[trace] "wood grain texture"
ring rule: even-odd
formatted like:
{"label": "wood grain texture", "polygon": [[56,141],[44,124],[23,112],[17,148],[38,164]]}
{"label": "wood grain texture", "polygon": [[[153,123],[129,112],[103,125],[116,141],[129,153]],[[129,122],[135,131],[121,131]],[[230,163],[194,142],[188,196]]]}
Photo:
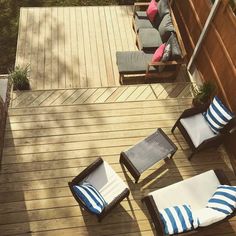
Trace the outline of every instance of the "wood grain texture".
{"label": "wood grain texture", "polygon": [[192,97],[191,90],[192,83],[187,82],[180,82],[176,83],[161,83],[155,84],[137,85],[133,85],[118,87],[112,87],[90,88],[65,89],[57,90],[26,91],[22,92],[18,91],[13,94],[14,95],[11,104],[12,107],[26,107],[47,106],[64,105],[81,104],[102,103],[117,102],[136,101],[153,100],[175,98]]}
{"label": "wood grain texture", "polygon": [[29,63],[30,67],[30,79],[32,89],[47,89],[70,88],[78,87],[82,88],[89,87],[96,87],[119,86],[119,75],[116,63],[116,51],[120,50],[122,51],[137,50],[135,44],[134,37],[134,33],[131,26],[132,16],[132,6],[107,6],[101,7],[97,7],[74,7],[30,8],[21,8],[19,33],[18,40],[16,60],[16,65],[23,66]]}
{"label": "wood grain texture", "polygon": [[[5,139],[5,145],[1,168],[0,189],[0,235],[7,235],[106,235],[155,235],[147,210],[141,202],[141,198],[149,192],[214,168],[222,168],[231,182],[236,184],[236,179],[233,173],[228,157],[223,148],[216,150],[210,150],[197,154],[190,163],[187,158],[190,151],[180,133],[171,134],[170,130],[175,121],[184,109],[191,106],[191,98],[174,98],[153,100],[131,101],[133,99],[137,99],[137,95],[146,89],[147,85],[119,91],[126,92],[133,90],[128,100],[122,102],[96,103],[95,92],[92,99],[95,103],[69,104],[64,104],[66,96],[62,99],[60,105],[41,106],[33,107],[10,108]],[[72,196],[67,184],[70,180],[88,165],[95,160],[98,156],[102,156],[128,185],[131,191],[129,199],[125,199],[102,223],[98,223],[96,218],[81,210]],[[142,174],[139,184],[134,184],[129,174],[119,163],[119,155],[121,151],[125,150],[154,131],[157,127],[161,127],[179,148],[172,160],[161,161]],[[233,235],[236,231],[235,217],[228,222],[222,224],[210,231],[205,235]],[[151,85],[157,96],[169,97],[161,92],[161,85]],[[72,101],[81,95],[76,91],[66,90],[67,94]],[[120,88],[114,87],[108,90],[103,91],[101,100],[105,100],[110,91],[114,93]],[[174,94],[185,93],[185,86],[176,85]],[[53,100],[61,95],[58,91],[52,91]],[[145,96],[147,97],[149,93],[147,89]],[[42,94],[46,91],[37,91]],[[19,98],[24,95],[17,94]],[[122,100],[128,95],[124,94]],[[163,88],[169,88],[166,84]],[[113,98],[117,98],[116,93]]]}

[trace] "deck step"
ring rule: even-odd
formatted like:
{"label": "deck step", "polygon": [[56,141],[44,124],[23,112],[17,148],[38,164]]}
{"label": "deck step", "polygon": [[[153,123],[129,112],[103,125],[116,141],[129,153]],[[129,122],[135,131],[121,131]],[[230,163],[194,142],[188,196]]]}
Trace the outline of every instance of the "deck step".
{"label": "deck step", "polygon": [[12,108],[29,107],[48,106],[69,105],[80,104],[103,103],[108,103],[121,102],[134,101],[155,100],[175,98],[181,98],[192,97],[191,90],[191,83],[187,82],[181,82],[179,83],[161,83],[155,84],[133,85],[129,85],[117,87],[85,88],[64,89],[50,90],[46,90],[22,91],[13,92],[11,106]]}

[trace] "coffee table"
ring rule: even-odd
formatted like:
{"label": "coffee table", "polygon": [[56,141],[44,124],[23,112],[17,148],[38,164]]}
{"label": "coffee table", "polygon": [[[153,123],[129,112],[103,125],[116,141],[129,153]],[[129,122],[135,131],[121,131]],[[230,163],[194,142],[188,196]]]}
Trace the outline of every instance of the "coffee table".
{"label": "coffee table", "polygon": [[149,168],[159,161],[164,159],[168,157],[168,158],[172,158],[172,157],[177,150],[176,146],[164,132],[160,127],[155,132],[126,151],[121,152],[120,157],[120,163],[124,165],[135,179],[135,183],[137,183],[142,173]]}

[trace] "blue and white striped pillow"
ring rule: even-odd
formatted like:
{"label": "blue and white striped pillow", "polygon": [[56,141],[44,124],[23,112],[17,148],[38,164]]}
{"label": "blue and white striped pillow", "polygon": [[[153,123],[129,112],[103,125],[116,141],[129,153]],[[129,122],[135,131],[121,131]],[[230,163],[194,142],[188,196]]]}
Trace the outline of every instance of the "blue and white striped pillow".
{"label": "blue and white striped pillow", "polygon": [[107,204],[104,199],[101,195],[91,184],[85,182],[82,184],[78,185],[74,185],[73,188],[76,194],[91,211],[96,214],[100,214],[103,210]]}
{"label": "blue and white striped pillow", "polygon": [[220,185],[212,197],[208,202],[207,207],[217,210],[227,215],[229,215],[235,210],[236,206],[236,187],[234,186],[224,185]]}
{"label": "blue and white striped pillow", "polygon": [[229,111],[223,104],[217,96],[215,96],[212,102],[207,111],[208,112],[203,113],[204,116],[208,123],[210,127],[213,131],[214,133],[218,134],[220,129],[222,129],[234,116],[234,114]]}
{"label": "blue and white striped pillow", "polygon": [[173,234],[180,233],[197,228],[199,226],[199,222],[197,218],[192,213],[191,209],[189,205],[180,205],[171,207],[160,210],[160,216],[163,223],[164,224],[165,234],[169,235]]}

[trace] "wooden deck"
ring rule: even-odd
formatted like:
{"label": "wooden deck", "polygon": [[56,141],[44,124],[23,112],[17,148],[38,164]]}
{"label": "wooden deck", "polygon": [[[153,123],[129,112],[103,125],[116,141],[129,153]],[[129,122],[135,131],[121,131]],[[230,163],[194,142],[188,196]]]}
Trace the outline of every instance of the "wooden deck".
{"label": "wooden deck", "polygon": [[[62,105],[16,108],[11,108],[9,112],[9,119],[6,132],[4,154],[2,161],[0,183],[0,235],[64,236],[75,235],[81,236],[92,235],[127,235],[131,236],[142,235],[155,235],[145,206],[141,203],[140,199],[149,192],[203,172],[210,169],[217,168],[222,168],[234,185],[236,180],[226,154],[223,149],[205,151],[195,156],[190,163],[187,159],[189,149],[178,131],[175,136],[170,133],[170,129],[183,109],[190,106],[191,98],[174,99],[139,101],[129,101],[109,103]],[[129,199],[122,202],[102,223],[98,223],[94,217],[86,213],[82,212],[70,193],[67,183],[70,180],[90,163],[95,160],[100,155],[107,161],[129,186],[131,190],[131,195]],[[162,127],[179,148],[172,160],[163,161],[151,168],[142,175],[140,184],[134,184],[129,175],[123,171],[119,163],[119,155],[121,151],[126,149],[154,131],[158,127]],[[228,222],[221,224],[214,229],[200,235],[236,235],[236,217]]]}
{"label": "wooden deck", "polygon": [[160,83],[158,84],[138,85],[126,86],[102,88],[77,88],[71,89],[49,90],[22,91],[17,91],[13,93],[11,105],[13,107],[33,107],[44,106],[67,105],[83,104],[98,103],[109,103],[131,101],[143,101],[174,98],[179,98],[192,97],[191,91],[192,83]]}
{"label": "wooden deck", "polygon": [[115,56],[116,51],[127,51],[137,50],[135,44],[135,35],[132,28],[132,6],[107,6],[105,7],[64,7],[42,8],[21,8],[16,60],[15,64],[21,66],[30,64],[30,77],[32,89],[49,89],[82,87],[106,87],[119,85],[118,73]]}

